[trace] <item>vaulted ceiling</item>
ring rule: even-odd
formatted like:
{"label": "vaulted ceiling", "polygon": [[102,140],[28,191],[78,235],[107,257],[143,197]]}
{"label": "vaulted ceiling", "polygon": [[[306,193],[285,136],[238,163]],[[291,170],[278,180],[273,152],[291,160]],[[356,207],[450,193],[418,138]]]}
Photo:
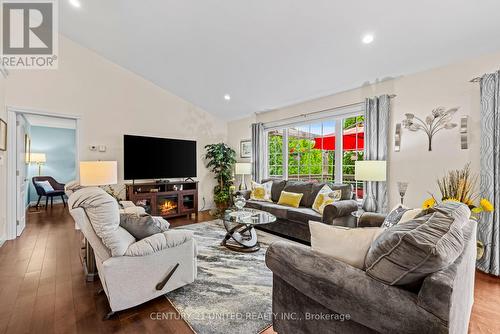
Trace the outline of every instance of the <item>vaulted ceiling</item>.
{"label": "vaulted ceiling", "polygon": [[[361,86],[363,83],[420,71],[490,52],[500,50],[500,0],[425,0],[413,1],[391,0],[366,1],[358,0],[79,0],[82,7],[76,8],[67,0],[59,0],[61,32],[73,40],[215,115],[229,119],[234,119],[258,112]],[[374,34],[373,44],[363,44],[361,40],[366,33]],[[228,101],[224,99],[225,93],[232,98]]]}

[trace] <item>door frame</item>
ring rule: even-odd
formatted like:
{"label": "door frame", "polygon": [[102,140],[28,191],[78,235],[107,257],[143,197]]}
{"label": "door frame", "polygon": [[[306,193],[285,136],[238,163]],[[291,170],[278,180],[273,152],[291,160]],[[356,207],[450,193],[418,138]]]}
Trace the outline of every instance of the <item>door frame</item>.
{"label": "door frame", "polygon": [[53,113],[40,110],[11,106],[7,106],[7,131],[8,135],[7,142],[7,151],[8,155],[7,162],[7,201],[6,212],[7,216],[6,223],[6,240],[12,240],[17,238],[17,224],[16,220],[17,216],[17,203],[18,197],[16,183],[16,170],[17,140],[16,117],[18,115],[34,115],[75,120],[76,125],[75,128],[75,142],[76,146],[75,151],[75,159],[76,175],[79,175],[79,158],[81,117],[77,115],[72,115]]}

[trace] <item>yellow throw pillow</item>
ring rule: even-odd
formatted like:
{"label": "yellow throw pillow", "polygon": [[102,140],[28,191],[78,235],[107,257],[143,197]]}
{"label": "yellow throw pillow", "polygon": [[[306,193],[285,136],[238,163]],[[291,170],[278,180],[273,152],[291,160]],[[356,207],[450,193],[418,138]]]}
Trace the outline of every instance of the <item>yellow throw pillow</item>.
{"label": "yellow throw pillow", "polygon": [[337,190],[333,191],[331,189],[328,185],[324,185],[317,195],[313,204],[312,209],[321,214],[323,214],[324,209],[327,205],[339,200],[340,200],[341,196],[341,190]]}
{"label": "yellow throw pillow", "polygon": [[299,207],[301,199],[302,199],[303,195],[302,193],[295,193],[282,191],[278,202],[279,205],[283,205],[292,207],[297,208]]}
{"label": "yellow throw pillow", "polygon": [[271,190],[273,182],[271,181],[262,184],[252,181],[252,190],[250,196],[250,200],[261,201],[272,202],[271,197]]}

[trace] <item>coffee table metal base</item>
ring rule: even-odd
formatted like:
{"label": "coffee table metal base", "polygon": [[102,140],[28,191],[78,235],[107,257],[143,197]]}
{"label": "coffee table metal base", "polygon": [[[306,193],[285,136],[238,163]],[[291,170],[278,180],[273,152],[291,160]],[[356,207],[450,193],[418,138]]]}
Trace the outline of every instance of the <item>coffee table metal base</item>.
{"label": "coffee table metal base", "polygon": [[238,224],[232,228],[228,222],[224,221],[224,225],[227,231],[226,235],[221,243],[221,245],[226,247],[234,251],[243,252],[255,252],[260,249],[260,245],[257,239],[257,235],[256,231],[252,225],[246,224]]}

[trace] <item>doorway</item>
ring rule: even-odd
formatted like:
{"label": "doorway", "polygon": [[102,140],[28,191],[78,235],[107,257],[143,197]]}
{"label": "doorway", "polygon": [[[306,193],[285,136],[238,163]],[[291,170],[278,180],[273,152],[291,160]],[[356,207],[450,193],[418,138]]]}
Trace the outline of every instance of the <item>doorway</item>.
{"label": "doorway", "polygon": [[9,130],[8,152],[12,152],[8,160],[7,173],[7,239],[13,239],[20,236],[26,228],[26,212],[34,213],[43,212],[50,215],[51,208],[65,202],[63,187],[64,183],[74,180],[78,174],[78,155],[79,117],[63,115],[7,107]]}

